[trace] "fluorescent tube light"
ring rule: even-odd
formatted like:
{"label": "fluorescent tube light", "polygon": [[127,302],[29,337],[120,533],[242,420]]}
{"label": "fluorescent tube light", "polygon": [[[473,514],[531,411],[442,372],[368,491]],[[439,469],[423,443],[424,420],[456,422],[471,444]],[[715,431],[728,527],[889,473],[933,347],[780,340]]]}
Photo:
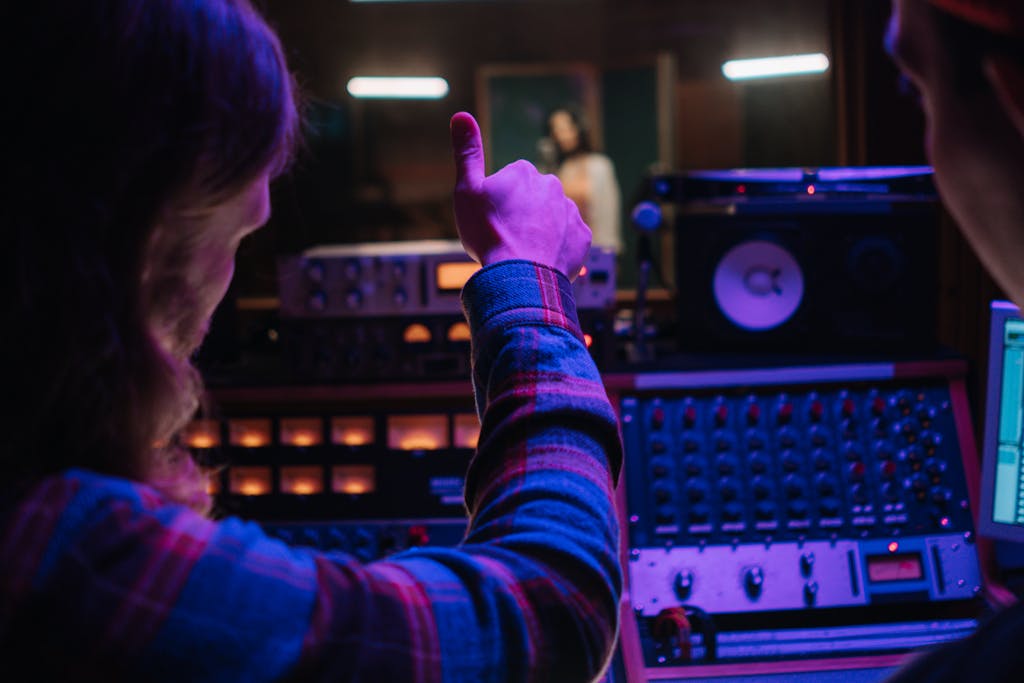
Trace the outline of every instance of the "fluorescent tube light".
{"label": "fluorescent tube light", "polygon": [[829,63],[827,56],[821,53],[807,54],[762,58],[729,60],[722,65],[722,73],[730,80],[743,80],[817,73],[822,73],[828,69]]}
{"label": "fluorescent tube light", "polygon": [[441,99],[449,93],[449,85],[445,79],[438,77],[353,77],[348,81],[347,90],[353,97],[362,98],[428,99]]}

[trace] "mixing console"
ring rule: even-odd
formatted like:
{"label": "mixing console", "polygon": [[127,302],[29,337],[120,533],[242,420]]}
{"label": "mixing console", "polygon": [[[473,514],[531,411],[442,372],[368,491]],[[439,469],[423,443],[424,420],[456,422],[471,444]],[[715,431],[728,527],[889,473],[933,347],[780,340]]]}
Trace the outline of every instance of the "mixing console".
{"label": "mixing console", "polygon": [[961,385],[938,373],[899,380],[883,369],[873,380],[857,367],[845,379],[843,369],[827,368],[818,382],[806,372],[762,372],[758,383],[737,373],[718,373],[717,381],[695,382],[682,376],[684,386],[622,395],[620,406],[627,457],[628,572],[632,607],[636,615],[645,667],[697,662],[904,650],[964,635],[976,626],[981,580],[960,436],[966,428]]}

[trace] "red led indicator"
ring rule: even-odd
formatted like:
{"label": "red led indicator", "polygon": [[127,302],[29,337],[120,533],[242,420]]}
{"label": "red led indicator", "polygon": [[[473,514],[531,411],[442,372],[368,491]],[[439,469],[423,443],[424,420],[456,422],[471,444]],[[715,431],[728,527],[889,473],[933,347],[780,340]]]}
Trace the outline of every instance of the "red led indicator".
{"label": "red led indicator", "polygon": [[747,189],[745,184],[741,184],[736,187],[736,189],[737,193],[741,194],[745,194]]}
{"label": "red led indicator", "polygon": [[807,194],[810,195],[814,195],[816,190],[814,185],[808,185],[807,188]]}
{"label": "red led indicator", "polygon": [[887,548],[890,553],[894,553],[898,551],[900,545],[896,542],[890,542],[887,547]]}

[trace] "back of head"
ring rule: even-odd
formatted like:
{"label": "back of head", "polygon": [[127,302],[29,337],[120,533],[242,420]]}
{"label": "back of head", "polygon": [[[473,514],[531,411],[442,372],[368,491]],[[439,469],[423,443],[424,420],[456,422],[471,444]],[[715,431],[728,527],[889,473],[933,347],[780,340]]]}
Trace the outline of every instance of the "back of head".
{"label": "back of head", "polygon": [[994,33],[1015,36],[1024,36],[1024,4],[1019,0],[929,0],[933,5],[965,22],[985,29]]}
{"label": "back of head", "polygon": [[15,171],[1,215],[7,243],[0,269],[4,281],[6,393],[17,406],[0,417],[0,476],[9,481],[76,466],[166,484],[167,493],[196,484],[186,461],[175,454],[155,459],[153,444],[167,444],[194,410],[201,387],[195,370],[153,335],[154,326],[189,310],[191,288],[181,269],[196,248],[196,235],[162,234],[154,228],[171,201],[198,207],[213,205],[288,156],[298,124],[290,79],[278,39],[246,0],[71,0],[19,4],[5,23],[12,40],[4,46],[12,78],[8,83],[8,167]]}

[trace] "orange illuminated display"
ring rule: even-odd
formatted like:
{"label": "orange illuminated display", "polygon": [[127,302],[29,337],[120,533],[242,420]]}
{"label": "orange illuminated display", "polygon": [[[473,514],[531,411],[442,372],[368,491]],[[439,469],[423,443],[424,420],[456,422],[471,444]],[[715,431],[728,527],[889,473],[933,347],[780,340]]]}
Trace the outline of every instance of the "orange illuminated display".
{"label": "orange illuminated display", "polygon": [[375,468],[370,465],[351,465],[347,466],[336,466],[332,467],[331,486],[333,492],[351,495],[358,495],[375,492],[376,488],[375,481]]}
{"label": "orange illuminated display", "polygon": [[456,448],[462,448],[475,449],[478,445],[480,430],[480,424],[476,414],[459,414],[454,417],[454,444]]}
{"label": "orange illuminated display", "polygon": [[336,417],[331,419],[331,442],[336,445],[342,445],[352,447],[370,445],[374,443],[374,428],[373,417]]}
{"label": "orange illuminated display", "polygon": [[449,262],[438,264],[436,268],[436,283],[438,291],[460,291],[467,281],[476,271],[480,269],[480,265],[475,262]]}
{"label": "orange illuminated display", "polygon": [[435,450],[449,447],[447,415],[409,415],[407,416],[392,416],[388,418],[388,448],[409,451],[422,450]]}
{"label": "orange illuminated display", "polygon": [[252,419],[237,419],[229,421],[229,441],[232,446],[240,446],[246,448],[261,448],[271,444],[271,424],[270,419],[254,418]]}
{"label": "orange illuminated display", "polygon": [[432,338],[432,333],[425,325],[418,323],[414,323],[405,328],[403,335],[403,341],[408,344],[423,343],[429,343]]}
{"label": "orange illuminated display", "polygon": [[243,467],[234,467],[229,470],[229,489],[231,493],[248,496],[259,496],[271,493],[272,485],[271,471],[269,467],[245,466]]}
{"label": "orange illuminated display", "polygon": [[200,419],[194,421],[187,426],[184,431],[182,437],[186,445],[191,448],[198,449],[207,449],[219,446],[221,442],[219,421],[210,419]]}
{"label": "orange illuminated display", "polygon": [[282,493],[297,495],[307,495],[318,494],[324,492],[323,472],[320,466],[287,466],[280,469],[280,489]]}
{"label": "orange illuminated display", "polygon": [[467,342],[471,341],[471,333],[468,324],[460,321],[450,326],[447,332],[447,340],[453,342]]}
{"label": "orange illuminated display", "polygon": [[280,443],[287,446],[306,447],[319,445],[323,442],[322,431],[322,421],[318,418],[285,418],[280,420]]}

